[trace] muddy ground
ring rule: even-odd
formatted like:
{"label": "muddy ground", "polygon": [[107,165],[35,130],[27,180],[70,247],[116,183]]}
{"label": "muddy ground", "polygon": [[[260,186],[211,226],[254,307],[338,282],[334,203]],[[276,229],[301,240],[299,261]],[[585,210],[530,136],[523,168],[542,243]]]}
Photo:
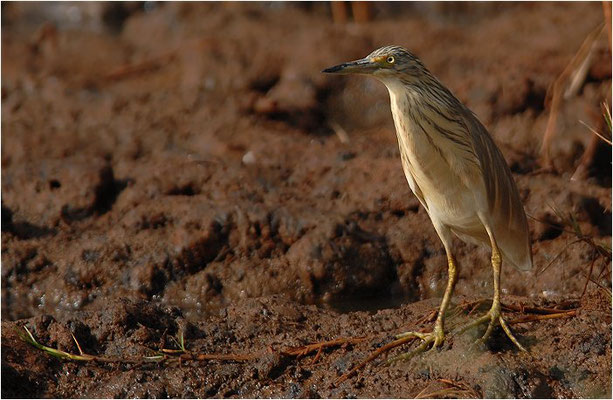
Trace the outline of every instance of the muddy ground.
{"label": "muddy ground", "polygon": [[[611,246],[611,148],[601,143],[583,178],[570,180],[593,136],[579,121],[603,130],[599,103],[611,95],[611,54],[605,36],[600,40],[578,96],[563,101],[552,149],[553,170],[543,170],[539,152],[549,113],[545,106],[547,91],[603,16],[601,3],[375,4],[372,22],[334,24],[328,4],[253,3],[2,4],[2,397],[611,397],[611,267],[590,243]],[[485,347],[471,346],[483,329],[450,335],[443,349],[387,366],[383,356],[340,385],[335,380],[405,330],[428,330],[446,283],[446,256],[426,213],[410,191],[403,176],[385,88],[374,80],[324,76],[322,68],[362,56],[386,43],[408,46],[488,126],[514,173],[529,219],[535,266],[532,272],[502,269],[503,302],[508,305],[559,309],[566,318],[521,322],[536,317],[535,308],[507,312],[507,321],[531,354],[519,353],[498,329]],[[455,241],[460,270],[448,326],[452,328],[485,311],[492,289],[488,250]],[[86,354],[142,361],[159,348],[177,349],[172,337],[184,336],[187,350],[202,354],[230,354],[235,360],[146,363],[71,362],[58,360],[22,342],[15,332],[25,325],[41,343],[77,354],[73,334]],[[297,357],[290,348],[344,338],[364,339]],[[582,242],[563,219],[571,214],[584,235]],[[409,351],[414,344],[405,344],[388,355]]]}

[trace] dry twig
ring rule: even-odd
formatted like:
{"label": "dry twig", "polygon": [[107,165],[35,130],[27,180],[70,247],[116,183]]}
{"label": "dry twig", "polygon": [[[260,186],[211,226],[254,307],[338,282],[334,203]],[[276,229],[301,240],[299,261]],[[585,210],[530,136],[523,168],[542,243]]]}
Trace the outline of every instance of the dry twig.
{"label": "dry twig", "polygon": [[[560,107],[563,98],[568,98],[574,95],[585,79],[597,41],[604,31],[605,27],[604,23],[601,23],[589,34],[574,57],[555,81],[548,92],[546,98],[551,99],[550,104],[550,113],[543,139],[541,150],[541,164],[546,169],[552,169],[554,168],[550,153],[550,146],[553,138],[556,132],[556,125]],[[568,88],[564,91],[564,87]]]}
{"label": "dry twig", "polygon": [[341,338],[329,341],[320,342],[303,346],[289,348],[281,351],[282,354],[289,356],[301,357],[306,355],[312,352],[317,351],[316,359],[318,359],[318,356],[324,348],[340,346],[345,346],[349,344],[355,344],[360,343],[368,339],[365,337],[357,337],[353,338]]}
{"label": "dry twig", "polygon": [[111,71],[105,75],[105,79],[110,80],[118,80],[130,77],[131,76],[157,69],[169,62],[176,57],[175,51],[171,51],[171,52],[154,57],[138,62],[125,64]]}
{"label": "dry twig", "polygon": [[509,325],[530,322],[552,319],[557,319],[570,318],[576,316],[578,310],[571,310],[566,312],[556,313],[541,315],[530,315],[512,320],[508,322]]}
{"label": "dry twig", "polygon": [[402,337],[404,338],[397,339],[378,349],[371,353],[366,359],[346,373],[337,379],[334,383],[335,386],[343,382],[355,374],[359,370],[378,357],[383,354],[394,348],[413,341],[417,338],[414,337]]}
{"label": "dry twig", "polygon": [[501,304],[502,308],[508,310],[522,313],[539,314],[553,314],[562,313],[575,310],[575,309],[571,310],[558,308],[552,308],[538,307],[526,306],[522,304],[518,305],[508,304]]}

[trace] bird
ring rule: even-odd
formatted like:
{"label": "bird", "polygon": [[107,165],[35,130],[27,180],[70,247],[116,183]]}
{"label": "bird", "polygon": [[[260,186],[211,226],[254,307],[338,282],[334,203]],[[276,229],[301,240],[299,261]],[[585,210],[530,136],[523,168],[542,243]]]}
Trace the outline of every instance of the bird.
{"label": "bird", "polygon": [[448,268],[448,280],[432,332],[404,332],[396,338],[413,337],[422,340],[416,349],[398,358],[409,358],[420,352],[441,347],[445,340],[445,317],[457,279],[457,263],[452,244],[454,235],[466,242],[485,245],[491,247],[491,264],[493,272],[493,296],[491,308],[486,314],[460,329],[460,333],[470,328],[487,323],[485,333],[478,341],[485,343],[498,324],[517,348],[525,352],[524,346],[516,339],[502,315],[500,296],[500,276],[502,260],[526,272],[532,268],[532,254],[526,215],[512,174],[501,152],[486,128],[472,111],[468,108],[426,68],[421,60],[408,50],[400,46],[385,46],[375,50],[366,57],[324,69],[323,73],[369,75],[384,83],[389,93],[391,110],[397,138],[403,170],[410,188],[427,212],[446,252]]}

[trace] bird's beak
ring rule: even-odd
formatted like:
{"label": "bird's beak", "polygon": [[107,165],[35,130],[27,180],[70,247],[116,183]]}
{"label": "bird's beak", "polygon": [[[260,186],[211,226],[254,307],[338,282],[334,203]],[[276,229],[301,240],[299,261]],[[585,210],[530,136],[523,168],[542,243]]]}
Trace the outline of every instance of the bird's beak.
{"label": "bird's beak", "polygon": [[373,72],[378,68],[377,64],[366,58],[365,58],[345,63],[325,69],[321,72],[327,73],[344,74],[369,74]]}

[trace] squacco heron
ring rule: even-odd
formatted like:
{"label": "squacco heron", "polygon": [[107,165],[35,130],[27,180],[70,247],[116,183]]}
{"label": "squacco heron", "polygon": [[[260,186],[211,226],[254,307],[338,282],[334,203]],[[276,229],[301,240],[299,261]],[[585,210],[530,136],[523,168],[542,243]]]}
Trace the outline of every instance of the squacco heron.
{"label": "squacco heron", "polygon": [[423,340],[416,350],[404,356],[409,357],[420,351],[440,346],[445,340],[444,319],[457,278],[456,261],[452,246],[452,232],[465,242],[490,245],[494,295],[491,308],[487,314],[466,326],[462,330],[488,322],[487,329],[480,340],[484,342],[489,338],[495,326],[500,325],[511,341],[522,351],[526,351],[513,335],[501,314],[500,289],[500,278],[502,259],[522,270],[529,270],[532,266],[531,249],[526,217],[516,186],[505,160],[487,130],[473,113],[464,105],[435,77],[430,73],[416,56],[400,46],[388,46],[377,49],[365,58],[331,67],[322,71],[329,73],[370,75],[381,81],[389,91],[391,107],[404,172],[410,188],[426,210],[445,249],[448,261],[448,281],[433,330],[429,333],[411,332],[402,333],[399,337],[416,337]]}

